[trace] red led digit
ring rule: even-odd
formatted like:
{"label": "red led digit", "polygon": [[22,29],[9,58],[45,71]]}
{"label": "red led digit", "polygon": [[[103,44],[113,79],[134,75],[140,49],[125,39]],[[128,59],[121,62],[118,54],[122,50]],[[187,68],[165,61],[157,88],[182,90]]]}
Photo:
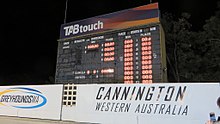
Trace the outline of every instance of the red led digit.
{"label": "red led digit", "polygon": [[105,47],[114,46],[116,44],[113,42],[108,42],[104,44]]}
{"label": "red led digit", "polygon": [[143,65],[142,68],[144,70],[148,69],[152,69],[152,65]]}
{"label": "red led digit", "polygon": [[124,67],[124,70],[133,70],[133,67]]}
{"label": "red led digit", "polygon": [[142,55],[149,55],[153,53],[150,51],[142,51]]}
{"label": "red led digit", "polygon": [[124,52],[127,53],[133,52],[133,49],[131,48],[127,48],[129,49],[124,49]]}
{"label": "red led digit", "polygon": [[133,46],[133,44],[128,44],[123,46],[125,47],[123,48],[132,48]]}
{"label": "red led digit", "polygon": [[133,55],[133,53],[126,53],[125,52],[124,57],[132,57]]}
{"label": "red led digit", "polygon": [[133,40],[131,39],[130,40],[126,40],[125,39],[124,44],[129,44],[133,43]]}
{"label": "red led digit", "polygon": [[152,83],[152,80],[142,80],[142,83]]}
{"label": "red led digit", "polygon": [[105,62],[110,61],[114,61],[114,57],[105,57],[104,60]]}
{"label": "red led digit", "polygon": [[144,46],[150,46],[151,44],[151,42],[149,41],[145,42],[142,42],[141,45]]}
{"label": "red led digit", "polygon": [[151,41],[151,37],[144,37],[140,39],[142,40],[140,41]]}
{"label": "red led digit", "polygon": [[133,76],[124,76],[124,80],[133,80]]}
{"label": "red led digit", "polygon": [[114,52],[106,52],[105,51],[104,56],[114,56]]}
{"label": "red led digit", "polygon": [[150,51],[152,49],[151,46],[144,46],[143,48],[142,46],[142,51]]}
{"label": "red led digit", "polygon": [[142,65],[148,65],[152,64],[152,61],[150,60],[143,60],[142,63]]}
{"label": "red led digit", "polygon": [[90,74],[90,70],[87,70],[86,73],[89,74]]}
{"label": "red led digit", "polygon": [[125,63],[127,61],[133,61],[133,58],[131,57],[127,57],[129,58],[124,58]]}
{"label": "red led digit", "polygon": [[152,79],[152,75],[142,75],[142,79]]}
{"label": "red led digit", "polygon": [[125,61],[124,66],[129,66],[133,65],[133,62],[126,62]]}
{"label": "red led digit", "polygon": [[86,47],[89,49],[95,49],[99,47],[99,44],[91,44]]}
{"label": "red led digit", "polygon": [[103,49],[105,50],[103,51],[114,51],[115,48],[113,47],[108,47]]}
{"label": "red led digit", "polygon": [[101,72],[103,74],[105,74],[114,73],[114,69],[102,69]]}
{"label": "red led digit", "polygon": [[133,75],[133,71],[124,71],[124,75]]}
{"label": "red led digit", "polygon": [[142,79],[148,79],[150,77],[147,75],[142,75]]}
{"label": "red led digit", "polygon": [[124,83],[128,84],[132,84],[134,82],[132,81],[124,81]]}
{"label": "red led digit", "polygon": [[142,70],[142,74],[152,74],[152,70]]}
{"label": "red led digit", "polygon": [[148,60],[152,59],[152,56],[148,55],[149,56],[142,56],[142,60]]}
{"label": "red led digit", "polygon": [[148,41],[148,38],[147,37],[143,37],[142,39],[141,37],[141,41]]}
{"label": "red led digit", "polygon": [[147,78],[152,79],[152,75],[148,75],[150,76]]}
{"label": "red led digit", "polygon": [[148,80],[142,80],[142,83],[149,83]]}

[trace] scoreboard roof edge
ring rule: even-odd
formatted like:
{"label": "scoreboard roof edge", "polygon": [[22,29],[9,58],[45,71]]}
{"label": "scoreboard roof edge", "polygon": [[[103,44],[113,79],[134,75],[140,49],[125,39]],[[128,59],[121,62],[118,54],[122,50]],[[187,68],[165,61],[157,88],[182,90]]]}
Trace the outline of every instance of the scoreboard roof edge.
{"label": "scoreboard roof edge", "polygon": [[60,40],[69,39],[69,38],[81,36],[86,35],[103,32],[133,27],[154,23],[158,23],[159,21],[159,10],[158,3],[154,3],[150,4],[133,8],[120,11],[108,14],[98,16],[89,18],[64,24],[61,25],[60,34]]}

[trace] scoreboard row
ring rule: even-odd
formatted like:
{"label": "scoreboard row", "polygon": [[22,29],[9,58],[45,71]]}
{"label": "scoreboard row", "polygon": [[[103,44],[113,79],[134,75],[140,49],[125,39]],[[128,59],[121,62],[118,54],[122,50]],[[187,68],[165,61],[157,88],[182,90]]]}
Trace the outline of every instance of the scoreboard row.
{"label": "scoreboard row", "polygon": [[97,83],[130,83],[128,84],[137,83],[145,83],[164,82],[167,80],[166,75],[165,50],[163,33],[161,25],[158,22],[157,24],[145,25],[129,28],[100,33],[78,37],[76,37],[67,40],[59,41],[58,48],[57,66],[56,73],[56,83],[76,83],[80,84]]}

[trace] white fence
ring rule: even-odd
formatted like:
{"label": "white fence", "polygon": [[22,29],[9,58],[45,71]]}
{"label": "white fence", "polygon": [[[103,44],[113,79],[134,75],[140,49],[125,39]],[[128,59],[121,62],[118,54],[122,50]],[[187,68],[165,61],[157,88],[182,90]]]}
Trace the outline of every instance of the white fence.
{"label": "white fence", "polygon": [[175,83],[166,84],[160,83],[162,84],[148,84],[150,85],[142,84],[128,85],[124,84],[118,85],[119,84],[99,85],[77,85],[76,104],[71,106],[64,105],[62,109],[62,120],[72,120],[77,121],[98,123],[107,124],[120,124],[124,123],[129,124],[146,124],[147,121],[150,124],[159,124],[163,123],[166,124],[204,124],[209,118],[209,113],[211,112],[220,113],[216,104],[217,99],[220,95],[220,88],[218,83],[214,83],[179,84]]}
{"label": "white fence", "polygon": [[54,85],[26,86],[22,86],[0,87],[0,114],[3,115],[24,117],[37,118],[62,120],[108,124],[146,124],[146,122],[150,124],[159,124],[163,123],[168,124],[204,124],[209,118],[209,112],[215,112],[217,116],[220,111],[216,103],[217,100],[220,96],[220,87],[219,83],[176,83],[161,83],[159,84],[103,84],[98,85],[94,84],[88,85],[75,85],[71,84],[65,85]]}

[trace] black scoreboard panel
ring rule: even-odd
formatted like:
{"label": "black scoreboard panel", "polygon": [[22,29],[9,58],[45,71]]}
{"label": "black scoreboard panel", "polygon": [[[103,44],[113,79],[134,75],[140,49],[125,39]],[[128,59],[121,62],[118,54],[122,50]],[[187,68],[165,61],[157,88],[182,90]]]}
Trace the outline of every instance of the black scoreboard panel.
{"label": "black scoreboard panel", "polygon": [[56,83],[76,83],[80,84],[97,83],[147,83],[162,82],[166,81],[166,73],[163,68],[166,68],[165,63],[163,63],[165,56],[162,52],[165,47],[162,38],[162,30],[160,24],[155,24],[151,25],[146,25],[130,28],[119,30],[112,31],[90,35],[78,37],[71,39],[63,41],[59,41],[58,50],[57,66],[56,75]]}

